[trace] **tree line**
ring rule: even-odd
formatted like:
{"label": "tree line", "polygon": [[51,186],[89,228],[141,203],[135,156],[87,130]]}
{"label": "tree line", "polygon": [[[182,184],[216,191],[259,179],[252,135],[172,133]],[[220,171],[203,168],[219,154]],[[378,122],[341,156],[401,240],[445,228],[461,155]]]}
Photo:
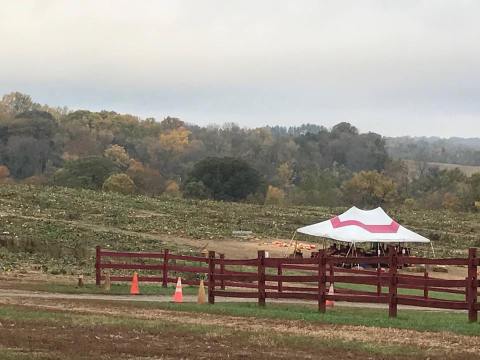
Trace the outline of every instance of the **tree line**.
{"label": "tree line", "polygon": [[401,160],[388,155],[386,139],[377,133],[361,133],[352,124],[340,123],[329,129],[322,126],[307,124],[297,127],[265,127],[250,129],[231,123],[203,127],[186,123],[177,118],[168,117],[160,121],[107,111],[70,110],[36,103],[27,95],[16,92],[5,95],[0,102],[0,183],[46,184],[156,196],[161,194],[232,201],[246,201],[271,204],[297,204],[331,206],[354,205],[365,207],[396,205],[433,208],[475,209],[475,202],[480,199],[480,175],[466,176],[458,170],[440,170],[434,167],[413,175]]}
{"label": "tree line", "polygon": [[448,138],[448,139],[433,137],[399,137],[395,138],[386,138],[387,151],[392,158],[401,159],[408,159],[423,162],[428,162],[447,163],[463,165],[480,166],[480,138]]}

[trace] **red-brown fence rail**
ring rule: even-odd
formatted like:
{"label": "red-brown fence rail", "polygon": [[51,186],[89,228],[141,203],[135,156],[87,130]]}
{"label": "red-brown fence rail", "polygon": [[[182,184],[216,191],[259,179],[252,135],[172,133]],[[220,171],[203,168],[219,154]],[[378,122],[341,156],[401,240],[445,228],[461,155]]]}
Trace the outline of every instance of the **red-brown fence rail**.
{"label": "red-brown fence rail", "polygon": [[[396,317],[398,304],[422,307],[467,310],[469,321],[477,321],[477,316],[480,305],[478,301],[478,269],[480,261],[475,248],[469,248],[468,258],[437,259],[401,256],[390,247],[389,256],[375,257],[347,258],[327,255],[323,250],[319,251],[316,257],[303,259],[277,258],[265,258],[265,251],[259,251],[255,259],[226,259],[223,254],[216,254],[212,251],[205,257],[171,254],[167,249],[161,252],[123,252],[106,250],[96,247],[96,282],[99,286],[103,278],[102,271],[106,269],[116,273],[109,278],[113,281],[131,281],[131,274],[126,275],[125,271],[138,270],[148,274],[138,276],[140,281],[161,283],[165,287],[170,283],[175,283],[177,276],[181,276],[183,284],[198,285],[201,276],[206,278],[209,303],[213,304],[216,297],[250,298],[258,300],[259,305],[264,306],[267,299],[293,299],[318,301],[319,311],[325,312],[327,300],[368,303],[384,303],[389,305],[389,316]],[[432,278],[426,269],[422,275],[400,274],[397,269],[407,264],[412,264],[435,265],[454,265],[467,267],[467,277],[463,279],[446,279]],[[370,265],[376,270],[367,270],[344,267],[357,264]],[[447,294],[459,294],[465,297],[452,300],[438,297]],[[333,294],[328,291],[331,284],[340,284],[345,286],[336,286]],[[414,294],[411,290],[423,290],[423,295]],[[386,264],[385,270],[379,264]]]}

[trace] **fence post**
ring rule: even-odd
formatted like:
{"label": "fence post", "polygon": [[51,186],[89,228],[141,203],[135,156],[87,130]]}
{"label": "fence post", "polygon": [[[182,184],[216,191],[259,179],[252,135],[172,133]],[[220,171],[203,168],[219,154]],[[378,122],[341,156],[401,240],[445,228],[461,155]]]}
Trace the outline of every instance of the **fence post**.
{"label": "fence post", "polygon": [[467,289],[466,289],[468,308],[468,316],[469,322],[476,322],[478,318],[478,314],[476,306],[477,302],[477,282],[478,278],[477,271],[477,257],[476,248],[469,248],[468,261],[468,280],[466,283]]}
{"label": "fence post", "polygon": [[320,313],[325,313],[326,309],[326,257],[325,250],[319,250],[318,253],[318,309]]}
{"label": "fence post", "polygon": [[96,259],[95,263],[96,275],[96,285],[99,286],[101,285],[101,248],[100,246],[96,246]]}
{"label": "fence post", "polygon": [[258,302],[259,306],[265,306],[265,299],[266,295],[265,290],[265,251],[263,250],[259,250],[258,253],[258,282],[257,280],[258,288]]}
{"label": "fence post", "polygon": [[429,277],[429,273],[427,269],[427,264],[425,264],[424,277],[425,282],[424,285],[424,299],[428,299],[429,293],[428,284],[427,282]]}
{"label": "fence post", "polygon": [[[225,272],[225,266],[224,262],[221,262],[220,265],[220,274],[222,274],[222,276]],[[220,281],[221,286],[221,290],[225,290],[225,282],[223,278],[223,276]],[[219,254],[220,259],[223,260],[225,259],[225,255],[222,253],[223,254]]]}
{"label": "fence post", "polygon": [[209,260],[208,287],[208,300],[209,304],[214,304],[215,300],[214,294],[215,288],[215,251],[209,251],[208,256]]}
{"label": "fence post", "polygon": [[397,317],[397,267],[398,263],[397,255],[396,251],[394,247],[390,245],[388,248],[389,258],[389,299],[389,317]]}
{"label": "fence post", "polygon": [[168,285],[168,257],[169,251],[168,249],[164,249],[163,263],[162,272],[162,287],[166,288]]}
{"label": "fence post", "polygon": [[[282,263],[279,263],[277,267],[277,274],[278,276],[282,276],[283,272],[282,267]],[[282,293],[283,291],[283,283],[281,279],[279,279],[278,282],[278,289],[277,289],[279,293]]]}

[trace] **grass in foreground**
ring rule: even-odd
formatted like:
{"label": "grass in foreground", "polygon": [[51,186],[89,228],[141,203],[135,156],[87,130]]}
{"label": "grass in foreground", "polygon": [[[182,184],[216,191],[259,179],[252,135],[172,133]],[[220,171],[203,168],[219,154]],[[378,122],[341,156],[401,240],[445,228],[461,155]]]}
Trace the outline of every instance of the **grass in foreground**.
{"label": "grass in foreground", "polygon": [[[456,312],[420,310],[399,310],[397,319],[388,319],[386,309],[350,308],[343,306],[339,308],[328,309],[326,314],[319,314],[316,310],[316,306],[312,301],[312,305],[284,304],[269,304],[263,309],[252,303],[222,303],[222,298],[217,298],[216,306],[198,306],[192,303],[172,304],[155,302],[144,306],[185,311],[207,312],[214,314],[225,314],[237,316],[249,316],[295,320],[318,321],[336,324],[345,324],[386,327],[393,327],[418,330],[441,331],[450,331],[470,335],[480,335],[480,324],[468,324],[466,312]],[[110,292],[108,292],[93,284],[87,284],[83,287],[79,288],[73,285],[56,283],[20,283],[15,285],[16,289],[47,292],[51,293],[76,294],[130,295],[130,285],[126,283],[112,284]],[[175,285],[169,285],[166,289],[159,285],[147,284],[140,284],[141,295],[173,296],[175,289]],[[429,297],[450,300],[464,300],[464,296],[459,294],[429,292]],[[376,287],[367,285],[353,284],[337,284],[336,287],[375,292]],[[198,286],[183,286],[183,295],[198,295]],[[422,290],[400,289],[398,293],[408,295],[424,295]],[[388,293],[388,288],[383,288],[382,293]]]}
{"label": "grass in foreground", "polygon": [[[466,312],[431,311],[425,310],[408,310],[398,309],[398,318],[392,319],[388,318],[388,310],[344,306],[328,308],[326,314],[320,314],[317,310],[316,304],[281,304],[268,302],[265,308],[258,307],[256,303],[246,303],[220,302],[222,298],[217,298],[217,302],[214,306],[206,305],[198,305],[194,303],[173,304],[169,303],[141,301],[140,296],[134,304],[122,301],[122,304],[134,307],[154,308],[179,311],[227,315],[243,317],[255,317],[268,319],[297,320],[332,324],[353,325],[407,329],[426,331],[449,331],[455,333],[476,336],[480,336],[480,323],[468,323]],[[107,293],[100,287],[89,284],[82,288],[76,288],[70,285],[41,283],[43,284],[26,284],[24,289],[69,294],[98,294],[125,295],[129,294],[129,284],[112,284],[111,292]],[[172,296],[175,290],[174,285],[166,288],[156,285],[141,285],[141,293],[145,295],[161,295]],[[186,286],[182,289],[185,295],[196,295],[199,288],[192,286]]]}
{"label": "grass in foreground", "polygon": [[298,320],[313,323],[320,323],[344,325],[356,325],[372,327],[407,329],[422,331],[431,331],[435,332],[448,331],[454,333],[473,336],[480,336],[480,323],[469,323],[465,312],[453,312],[410,310],[399,310],[397,318],[388,318],[388,309],[371,309],[352,307],[339,307],[329,308],[325,314],[318,313],[315,305],[283,304],[267,304],[264,309],[253,303],[218,303],[214,305],[200,305],[192,303],[179,304],[146,302],[141,305],[134,304],[130,306],[143,306],[149,308],[201,313],[281,320]]}
{"label": "grass in foreground", "polygon": [[337,359],[339,354],[344,354],[347,358],[392,359],[414,359],[423,358],[428,354],[426,350],[413,347],[406,348],[394,345],[332,339],[324,339],[307,335],[293,335],[285,333],[275,333],[266,328],[259,330],[241,330],[216,324],[208,325],[182,323],[181,319],[170,320],[140,319],[129,316],[115,316],[84,314],[28,308],[21,306],[5,306],[0,309],[0,320],[6,326],[0,327],[0,349],[9,348],[5,353],[8,359],[38,358],[24,355],[37,353],[41,359],[53,359],[62,358],[77,359],[90,358],[111,359],[126,355],[140,357],[191,358],[210,358],[214,359],[233,358],[279,359],[306,358]]}

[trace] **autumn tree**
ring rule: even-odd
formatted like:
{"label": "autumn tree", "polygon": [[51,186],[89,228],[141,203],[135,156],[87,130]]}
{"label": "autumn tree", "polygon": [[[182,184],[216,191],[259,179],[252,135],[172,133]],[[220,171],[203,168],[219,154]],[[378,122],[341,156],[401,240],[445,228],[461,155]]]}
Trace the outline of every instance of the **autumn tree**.
{"label": "autumn tree", "polygon": [[129,155],[127,153],[123,147],[115,144],[110,146],[105,150],[104,155],[104,156],[112,161],[121,169],[127,169],[129,165],[130,159]]}
{"label": "autumn tree", "polygon": [[165,133],[161,133],[159,137],[159,142],[160,148],[167,152],[175,154],[176,153],[181,153],[187,147],[189,143],[189,139],[190,131],[182,126],[178,128],[169,130]]}
{"label": "autumn tree", "polygon": [[10,172],[7,166],[3,165],[0,165],[0,184],[10,183],[14,181],[10,177]]}
{"label": "autumn tree", "polygon": [[10,176],[10,172],[7,166],[3,165],[0,165],[0,179],[4,179],[9,177]]}
{"label": "autumn tree", "polygon": [[293,180],[294,172],[291,164],[287,162],[283,162],[277,169],[277,173],[279,180],[281,186],[285,188],[286,187],[287,187],[291,184]]}
{"label": "autumn tree", "polygon": [[180,188],[178,184],[175,180],[168,180],[165,185],[165,194],[172,196],[177,196],[181,195]]}
{"label": "autumn tree", "polygon": [[472,202],[479,202],[480,200],[480,173],[476,173],[472,175],[468,181],[470,186],[471,186],[471,192]]}
{"label": "autumn tree", "polygon": [[272,205],[272,204],[279,205],[283,203],[285,198],[285,192],[281,189],[271,185],[269,185],[267,191],[265,198],[265,204]]}
{"label": "autumn tree", "polygon": [[185,123],[181,120],[177,118],[173,117],[166,117],[165,119],[160,122],[160,127],[162,131],[169,131],[185,127]]}
{"label": "autumn tree", "polygon": [[396,195],[396,188],[394,183],[391,179],[376,171],[362,171],[355,174],[350,180],[346,181],[343,185],[344,199],[350,204],[360,207],[373,207],[380,206],[388,202],[393,200]]}
{"label": "autumn tree", "polygon": [[19,92],[13,92],[3,96],[0,105],[5,111],[12,115],[14,115],[40,108],[40,105],[33,102],[30,96]]}
{"label": "autumn tree", "polygon": [[164,179],[158,171],[147,166],[146,166],[139,161],[131,159],[126,173],[133,181],[138,191],[143,194],[153,196],[161,194],[164,190],[165,186],[165,182]]}
{"label": "autumn tree", "polygon": [[73,159],[86,156],[97,156],[102,155],[105,149],[112,143],[114,136],[111,129],[112,123],[110,118],[102,116],[101,113],[96,113],[84,110],[78,110],[63,117],[60,123],[64,131],[64,157],[68,159]]}

